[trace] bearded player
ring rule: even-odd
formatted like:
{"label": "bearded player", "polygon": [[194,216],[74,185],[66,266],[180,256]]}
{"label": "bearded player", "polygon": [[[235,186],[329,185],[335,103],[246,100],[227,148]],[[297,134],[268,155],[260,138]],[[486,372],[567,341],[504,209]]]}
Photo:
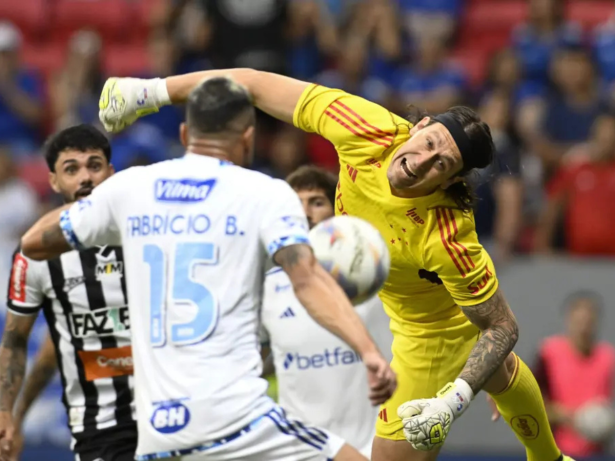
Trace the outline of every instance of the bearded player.
{"label": "bearded player", "polygon": [[361,217],[376,227],[387,241],[392,260],[390,274],[380,294],[394,335],[392,365],[398,376],[399,386],[392,398],[383,405],[373,445],[372,461],[428,461],[436,459],[454,421],[461,416],[480,389],[490,393],[499,410],[525,447],[529,461],[571,460],[556,447],[538,386],[529,368],[512,351],[518,338],[518,324],[501,291],[491,259],[477,239],[472,208],[472,195],[463,179],[474,169],[489,166],[495,152],[489,128],[470,108],[455,107],[435,117],[415,111],[407,120],[376,104],[344,92],[274,74],[245,69],[207,71],[161,79],[108,79],[100,100],[100,117],[107,130],[117,133],[140,117],[168,104],[184,102],[191,90],[204,79],[226,74],[248,89],[257,108],[305,131],[320,134],[335,145],[341,165],[335,212]]}

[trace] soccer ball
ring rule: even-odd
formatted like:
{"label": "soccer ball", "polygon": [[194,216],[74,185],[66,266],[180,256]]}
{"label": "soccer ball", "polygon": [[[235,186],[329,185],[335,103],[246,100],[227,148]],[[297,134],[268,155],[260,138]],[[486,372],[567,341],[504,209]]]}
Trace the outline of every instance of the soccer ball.
{"label": "soccer ball", "polygon": [[615,434],[615,413],[609,405],[602,403],[590,403],[581,408],[575,415],[574,420],[574,425],[577,431],[586,439],[592,442],[605,442]]}
{"label": "soccer ball", "polygon": [[388,249],[380,234],[372,225],[361,219],[349,216],[336,216],[320,223],[311,230],[309,236],[316,258],[323,268],[332,275],[354,305],[360,304],[375,295],[388,277],[390,266],[390,257]]}

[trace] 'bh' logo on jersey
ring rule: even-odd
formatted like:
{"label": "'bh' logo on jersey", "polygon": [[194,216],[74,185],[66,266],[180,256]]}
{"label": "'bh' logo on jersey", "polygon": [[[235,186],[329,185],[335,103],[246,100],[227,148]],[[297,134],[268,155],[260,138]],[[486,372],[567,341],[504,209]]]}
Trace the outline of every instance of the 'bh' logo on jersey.
{"label": "'bh' logo on jersey", "polygon": [[157,201],[168,202],[200,202],[205,200],[208,196],[216,183],[216,179],[201,180],[187,179],[158,179],[155,184],[155,197]]}
{"label": "'bh' logo on jersey", "polygon": [[150,421],[154,429],[159,432],[165,434],[170,434],[178,432],[187,426],[190,420],[190,413],[187,407],[183,404],[179,402],[167,402],[159,405],[155,410]]}

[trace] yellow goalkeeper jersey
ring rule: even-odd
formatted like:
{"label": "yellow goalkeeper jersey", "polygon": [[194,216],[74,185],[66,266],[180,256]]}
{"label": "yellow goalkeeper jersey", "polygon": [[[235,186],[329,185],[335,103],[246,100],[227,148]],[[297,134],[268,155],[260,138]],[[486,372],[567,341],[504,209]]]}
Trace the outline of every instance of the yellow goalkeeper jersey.
{"label": "yellow goalkeeper jersey", "polygon": [[294,125],[305,131],[317,133],[332,142],[336,149],[340,160],[340,172],[335,206],[337,214],[346,214],[362,218],[376,227],[387,242],[391,257],[390,276],[379,294],[392,321],[392,329],[413,336],[429,337],[446,329],[454,333],[455,326],[463,328],[467,320],[458,306],[476,305],[489,299],[496,291],[498,283],[492,261],[477,239],[473,213],[461,211],[443,190],[418,198],[401,198],[393,195],[387,177],[387,169],[395,153],[409,138],[412,125],[407,121],[376,104],[345,92],[311,84],[302,95],[294,113]]}

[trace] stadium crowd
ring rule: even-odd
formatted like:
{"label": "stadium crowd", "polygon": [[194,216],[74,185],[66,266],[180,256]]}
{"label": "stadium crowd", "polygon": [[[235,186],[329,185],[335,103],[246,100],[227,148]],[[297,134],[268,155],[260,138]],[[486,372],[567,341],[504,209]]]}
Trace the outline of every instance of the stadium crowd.
{"label": "stadium crowd", "polygon": [[[476,0],[298,0],[206,1],[192,0],[130,1],[25,0],[55,16],[54,27],[38,26],[22,4],[19,15],[4,5],[0,17],[15,18],[0,24],[0,141],[3,170],[0,200],[24,206],[4,208],[3,247],[7,256],[26,224],[39,212],[32,203],[37,196],[44,205],[50,198],[44,165],[38,151],[47,133],[80,122],[97,123],[97,100],[102,83],[109,74],[151,77],[207,68],[248,67],[279,72],[354,92],[403,114],[410,103],[436,114],[457,103],[475,106],[491,127],[498,149],[498,162],[475,179],[478,197],[477,227],[481,241],[486,242],[500,264],[515,252],[566,252],[581,255],[615,255],[615,247],[610,232],[615,215],[606,211],[615,198],[615,9],[611,1],[585,2],[546,0],[487,2]],[[264,117],[260,125],[256,169],[282,178],[302,163],[314,163],[334,170],[339,167],[333,148],[320,137],[285,128]],[[115,169],[154,162],[183,152],[177,141],[177,126],[183,115],[178,108],[168,107],[112,139]],[[575,3],[585,4],[583,22],[574,21],[580,9],[572,9]],[[106,6],[99,12],[97,2]]]}

